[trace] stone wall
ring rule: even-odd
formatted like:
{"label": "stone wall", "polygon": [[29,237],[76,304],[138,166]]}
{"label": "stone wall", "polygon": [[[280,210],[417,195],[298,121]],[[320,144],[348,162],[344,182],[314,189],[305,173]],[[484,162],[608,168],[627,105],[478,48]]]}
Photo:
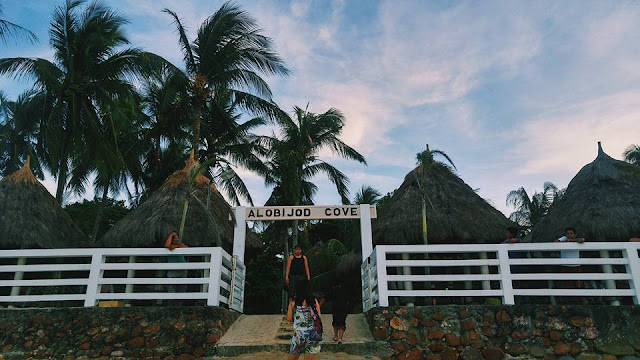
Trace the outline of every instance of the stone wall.
{"label": "stone wall", "polygon": [[465,360],[478,359],[520,359],[569,360],[574,358],[580,360],[635,360],[640,356],[640,307],[522,305],[518,306],[452,306],[375,308],[367,313],[367,319],[375,339],[388,341],[395,352],[391,359]]}
{"label": "stone wall", "polygon": [[216,343],[240,314],[225,309],[213,307],[160,307],[91,308],[4,309],[0,310],[0,359],[41,359],[52,358],[61,359],[94,358],[110,359],[118,358],[191,359],[214,354]]}

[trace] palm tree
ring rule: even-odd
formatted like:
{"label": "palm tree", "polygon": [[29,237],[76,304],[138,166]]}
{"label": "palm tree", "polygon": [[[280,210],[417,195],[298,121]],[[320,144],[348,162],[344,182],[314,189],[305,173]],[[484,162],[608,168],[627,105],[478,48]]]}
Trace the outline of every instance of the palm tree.
{"label": "palm tree", "polygon": [[[426,146],[426,150],[421,152],[416,155],[417,163],[418,167],[413,170],[413,174],[420,188],[422,208],[422,223],[423,241],[426,246],[428,244],[427,211],[427,202],[429,202],[433,209],[433,205],[427,193],[426,184],[427,174],[436,177],[434,184],[437,184],[438,180],[437,178],[441,170],[448,171],[458,170],[449,156],[443,151],[436,149],[430,149],[428,143]],[[449,164],[435,159],[436,155],[444,158]]]}
{"label": "palm tree", "polygon": [[[318,157],[319,152],[324,148],[328,148],[336,155],[365,164],[367,163],[362,155],[338,138],[344,125],[344,116],[339,110],[332,108],[321,114],[312,113],[294,106],[295,120],[283,111],[279,119],[281,138],[272,137],[266,141],[270,149],[265,176],[265,183],[269,186],[275,186],[267,204],[290,205],[299,205],[311,202],[317,188],[310,180],[319,173],[324,173],[335,186],[344,204],[349,204],[348,177],[338,169]],[[294,220],[293,231],[293,245],[297,244],[297,220]]]}
{"label": "palm tree", "polygon": [[[20,37],[27,40],[32,43],[37,42],[37,38],[35,34],[28,30],[20,26],[2,18],[0,18],[0,41],[5,45],[10,37]],[[3,15],[2,7],[2,3],[0,3],[0,16]]]}
{"label": "palm tree", "polygon": [[512,191],[507,195],[506,204],[515,208],[515,211],[508,217],[513,221],[522,226],[525,230],[529,230],[543,218],[548,212],[553,202],[561,198],[565,190],[559,190],[556,185],[550,182],[545,182],[543,188],[543,192],[534,192],[533,196],[529,196],[523,187]]}
{"label": "palm tree", "polygon": [[353,201],[353,204],[371,204],[375,205],[381,197],[381,193],[375,189],[371,186],[364,186],[364,184],[356,194]]}
{"label": "palm tree", "polygon": [[40,130],[38,124],[41,116],[44,97],[43,93],[30,90],[20,95],[15,101],[10,101],[2,91],[0,91],[0,175],[5,176],[18,170],[25,161],[28,156],[30,156],[30,165],[35,175],[42,179],[43,175],[38,159],[37,152],[37,138]]}
{"label": "palm tree", "polygon": [[50,34],[50,42],[54,49],[54,62],[40,58],[8,58],[0,59],[0,75],[9,74],[18,77],[28,76],[35,79],[35,87],[46,94],[46,105],[41,127],[44,131],[41,140],[41,145],[47,152],[47,156],[43,158],[44,165],[56,176],[58,182],[56,194],[56,198],[60,203],[67,185],[68,166],[74,152],[88,140],[87,132],[102,127],[101,121],[107,120],[100,117],[100,111],[119,99],[127,98],[134,89],[123,77],[141,71],[142,59],[156,59],[150,54],[143,53],[138,49],[124,47],[130,43],[122,30],[127,20],[104,5],[95,1],[80,9],[84,0],[67,0],[64,6],[57,7],[54,11]]}
{"label": "palm tree", "polygon": [[254,19],[237,6],[228,2],[202,23],[193,42],[189,41],[187,32],[176,13],[168,9],[162,10],[173,18],[177,31],[184,58],[185,68],[184,76],[189,79],[191,102],[193,109],[193,119],[191,148],[198,154],[200,145],[201,117],[207,103],[218,90],[230,91],[234,102],[250,113],[275,115],[277,108],[271,101],[271,90],[259,74],[270,75],[288,75],[289,71],[273,48],[272,40],[262,35]]}
{"label": "palm tree", "polygon": [[640,166],[640,146],[632,144],[633,145],[629,145],[625,150],[623,154],[624,158],[624,160],[630,163],[635,165]]}

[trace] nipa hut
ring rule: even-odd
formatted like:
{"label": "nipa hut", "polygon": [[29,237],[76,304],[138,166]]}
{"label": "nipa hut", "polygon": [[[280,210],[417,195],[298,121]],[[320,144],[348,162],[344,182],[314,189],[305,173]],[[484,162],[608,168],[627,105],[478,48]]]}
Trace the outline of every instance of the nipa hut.
{"label": "nipa hut", "polygon": [[575,227],[579,237],[583,237],[591,241],[628,241],[632,237],[640,237],[640,168],[634,165],[614,159],[604,152],[599,141],[596,159],[582,168],[570,182],[562,199],[555,202],[548,213],[533,229],[532,236],[534,242],[544,242],[553,241],[565,233],[565,227]]}
{"label": "nipa hut", "polygon": [[[158,247],[163,246],[165,240],[172,231],[179,231],[183,210],[184,202],[188,195],[189,189],[189,172],[195,161],[192,153],[185,167],[181,170],[174,172],[162,186],[145,201],[114,225],[112,229],[106,233],[99,242],[97,246],[114,247]],[[231,218],[232,214],[231,207],[206,176],[199,174],[196,178],[192,189],[182,241],[189,246],[216,246],[221,245],[230,253],[232,247],[234,222]],[[247,248],[261,246],[258,240],[247,231]]]}
{"label": "nipa hut", "polygon": [[[501,213],[489,204],[461,179],[445,166],[437,163],[428,166],[425,178],[425,189],[428,196],[427,207],[427,222],[428,236],[427,240],[429,244],[471,243],[496,243],[505,237],[506,228],[515,225]],[[375,244],[423,244],[422,231],[422,205],[421,190],[415,176],[423,177],[423,167],[419,166],[407,174],[401,186],[379,211],[377,219],[373,219],[373,239]]]}
{"label": "nipa hut", "polygon": [[29,165],[29,157],[21,169],[12,174],[7,176],[0,180],[0,234],[0,249],[37,248],[65,248],[86,246],[87,242],[86,237],[73,222],[69,215],[64,211],[49,192],[34,176]]}

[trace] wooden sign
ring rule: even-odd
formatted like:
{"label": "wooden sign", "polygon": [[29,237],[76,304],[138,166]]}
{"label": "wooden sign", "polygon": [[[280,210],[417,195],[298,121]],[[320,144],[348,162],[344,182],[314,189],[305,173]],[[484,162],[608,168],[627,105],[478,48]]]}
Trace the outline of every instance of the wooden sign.
{"label": "wooden sign", "polygon": [[[316,219],[351,219],[360,218],[360,205],[345,205],[341,206],[279,206],[257,207],[246,207],[246,221],[262,221],[285,220],[293,220],[297,219],[301,220]],[[377,216],[375,205],[370,205],[371,218],[376,218]]]}

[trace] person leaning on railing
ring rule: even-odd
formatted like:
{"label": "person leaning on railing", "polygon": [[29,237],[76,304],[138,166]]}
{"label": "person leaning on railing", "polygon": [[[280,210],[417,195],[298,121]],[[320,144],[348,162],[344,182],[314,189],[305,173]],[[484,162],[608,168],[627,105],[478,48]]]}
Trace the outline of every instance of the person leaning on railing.
{"label": "person leaning on railing", "polygon": [[[172,251],[177,248],[187,248],[188,246],[179,240],[178,232],[172,231],[165,242],[164,247]],[[171,269],[167,271],[167,278],[187,278],[187,269]],[[167,255],[167,263],[187,263],[186,259],[184,255]],[[186,292],[187,285],[183,283],[184,284],[172,284],[168,285],[168,290],[173,293]]]}
{"label": "person leaning on railing", "polygon": [[[585,243],[585,238],[576,238],[576,232],[575,228],[571,227],[567,227],[565,230],[565,235],[555,240],[555,242],[570,242]],[[582,273],[582,267],[578,264],[562,264],[561,269],[562,273]],[[580,254],[578,250],[563,250],[560,252],[561,258],[568,259],[576,259],[580,258]],[[581,280],[565,280],[565,287],[569,289],[575,289],[584,288],[584,282]]]}

